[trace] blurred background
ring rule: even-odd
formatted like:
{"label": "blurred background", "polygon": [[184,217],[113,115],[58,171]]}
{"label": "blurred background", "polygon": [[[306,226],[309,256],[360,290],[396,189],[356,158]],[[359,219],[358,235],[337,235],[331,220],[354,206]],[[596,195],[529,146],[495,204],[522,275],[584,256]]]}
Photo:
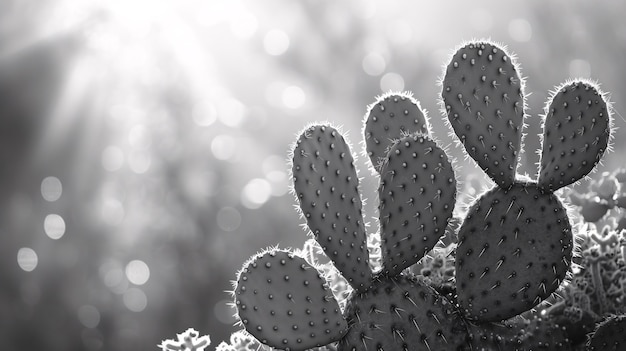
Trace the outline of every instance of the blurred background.
{"label": "blurred background", "polygon": [[[301,247],[306,238],[290,195],[286,158],[296,135],[307,123],[326,120],[344,127],[355,153],[360,153],[361,121],[367,106],[377,95],[390,90],[410,90],[428,111],[435,134],[444,146],[453,144],[439,111],[437,82],[446,59],[463,40],[486,37],[505,44],[517,55],[527,82],[530,118],[521,171],[535,175],[540,117],[549,91],[570,77],[596,78],[614,101],[617,151],[606,156],[601,172],[624,164],[626,80],[626,35],[626,4],[612,1],[500,1],[427,3],[406,1],[170,0],[0,0],[0,341],[6,350],[157,350],[156,344],[191,327],[211,336],[214,347],[236,330],[228,291],[238,269],[249,256],[270,245]],[[358,162],[369,221],[374,216],[376,179],[372,177],[362,156]],[[449,150],[460,157],[460,179],[476,174],[480,181],[487,182],[454,146]]]}

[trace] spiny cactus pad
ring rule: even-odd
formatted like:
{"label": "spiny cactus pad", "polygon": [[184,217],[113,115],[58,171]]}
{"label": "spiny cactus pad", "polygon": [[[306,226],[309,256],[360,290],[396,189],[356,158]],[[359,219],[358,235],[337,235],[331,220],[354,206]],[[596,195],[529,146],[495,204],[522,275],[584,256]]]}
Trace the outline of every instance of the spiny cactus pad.
{"label": "spiny cactus pad", "polygon": [[446,350],[465,350],[468,345],[467,326],[452,303],[421,281],[411,276],[399,276],[392,278],[383,275],[367,293],[355,292],[348,303],[345,313],[348,319],[349,331],[339,345],[339,350],[413,350],[417,351]]}
{"label": "spiny cactus pad", "polygon": [[557,89],[546,109],[546,114],[544,122],[543,147],[541,158],[541,165],[538,183],[542,187],[553,191],[577,181],[589,173],[600,160],[608,145],[611,125],[609,109],[603,95],[597,86],[589,82],[583,81],[575,81],[563,85]]}
{"label": "spiny cactus pad", "polygon": [[363,131],[366,150],[373,166],[379,173],[389,149],[398,138],[409,134],[416,133],[429,134],[427,119],[418,102],[408,93],[390,93],[381,96],[373,104],[368,107]]}
{"label": "spiny cactus pad", "polygon": [[456,193],[456,182],[453,169],[445,153],[435,142],[425,135],[415,134],[403,138],[396,142],[389,152],[388,157],[382,169],[379,190],[379,206],[381,229],[383,264],[385,272],[392,275],[399,274],[402,270],[415,263],[434,247],[440,237],[444,235],[447,222],[452,216]]}
{"label": "spiny cactus pad", "polygon": [[468,153],[491,178],[501,187],[506,187],[512,184],[515,178],[517,159],[520,149],[525,106],[523,90],[523,82],[519,75],[517,67],[512,58],[504,49],[491,42],[481,41],[467,43],[455,53],[446,69],[442,84],[443,106],[451,126]]}
{"label": "spiny cactus pad", "polygon": [[362,213],[362,204],[358,187],[358,179],[352,155],[344,138],[335,128],[327,125],[316,125],[308,128],[301,134],[293,150],[292,173],[295,193],[308,226],[323,249],[349,283],[356,289],[366,289],[371,277],[371,271],[368,265],[368,253],[366,241],[366,233]]}
{"label": "spiny cactus pad", "polygon": [[253,257],[240,273],[234,293],[240,320],[247,331],[263,343],[281,349],[301,350],[328,344],[341,338],[347,332],[347,324],[342,315],[338,304],[323,278],[319,275],[318,271],[303,259],[289,252],[274,250]]}
{"label": "spiny cactus pad", "polygon": [[458,291],[458,301],[464,314],[470,319],[484,321],[494,321],[509,318],[533,307],[557,289],[564,278],[571,262],[573,243],[571,226],[565,210],[559,200],[553,193],[540,191],[533,183],[516,183],[508,189],[496,187],[481,196],[471,207],[458,233],[459,243],[457,248],[455,265]]}
{"label": "spiny cactus pad", "polygon": [[587,346],[587,350],[592,351],[614,351],[626,349],[626,315],[621,315],[619,316],[614,316],[609,318],[600,324],[589,340]]}

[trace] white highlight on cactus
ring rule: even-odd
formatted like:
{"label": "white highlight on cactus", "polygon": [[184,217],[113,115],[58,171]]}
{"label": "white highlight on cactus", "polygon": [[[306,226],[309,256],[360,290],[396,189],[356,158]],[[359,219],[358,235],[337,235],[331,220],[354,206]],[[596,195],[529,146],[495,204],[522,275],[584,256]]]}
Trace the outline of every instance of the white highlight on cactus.
{"label": "white highlight on cactus", "polygon": [[250,181],[243,189],[241,194],[241,198],[242,204],[246,207],[251,209],[255,209],[260,207],[268,201],[272,193],[271,184],[265,179],[259,178],[255,178]]}
{"label": "white highlight on cactus", "polygon": [[384,72],[386,68],[386,62],[384,58],[380,53],[376,52],[370,52],[366,54],[362,61],[362,67],[365,73],[371,76],[378,76]]}
{"label": "white highlight on cactus", "polygon": [[214,104],[210,101],[202,101],[195,104],[193,109],[192,116],[193,121],[199,126],[204,127],[212,125],[217,119],[217,110]]}
{"label": "white highlight on cactus", "polygon": [[133,312],[142,312],[147,306],[148,301],[145,293],[139,288],[133,287],[125,291],[123,295],[123,301],[126,308]]}
{"label": "white highlight on cactus", "polygon": [[44,178],[41,184],[41,192],[42,196],[46,201],[51,202],[57,201],[61,197],[62,193],[62,182],[56,177],[51,176]]}
{"label": "white highlight on cactus", "polygon": [[112,145],[105,147],[102,153],[101,160],[102,167],[107,171],[112,172],[119,170],[123,166],[125,157],[123,151],[119,147]]}
{"label": "white highlight on cactus", "polygon": [[404,80],[402,76],[398,74],[393,72],[389,72],[382,77],[380,81],[380,85],[381,91],[385,92],[392,91],[404,91],[405,84]]}
{"label": "white highlight on cactus", "polygon": [[282,30],[278,29],[273,29],[268,31],[264,37],[263,43],[265,51],[270,55],[274,56],[278,56],[284,54],[288,49],[290,44],[290,40],[288,35]]}
{"label": "white highlight on cactus", "polygon": [[232,207],[222,207],[218,212],[216,217],[216,221],[218,225],[223,231],[230,232],[237,230],[241,226],[242,218],[240,212],[236,208]]}
{"label": "white highlight on cactus", "polygon": [[17,256],[17,260],[19,267],[23,270],[27,272],[31,272],[37,267],[38,263],[38,257],[36,253],[33,249],[27,247],[23,247],[18,250]]}
{"label": "white highlight on cactus", "polygon": [[580,59],[572,59],[569,64],[569,76],[574,77],[578,77],[587,78],[591,76],[591,66],[588,60]]}
{"label": "white highlight on cactus", "polygon": [[508,29],[510,37],[514,40],[520,42],[528,42],[532,37],[532,27],[529,21],[522,18],[512,20],[509,24]]}
{"label": "white highlight on cactus", "polygon": [[302,88],[296,85],[292,85],[285,88],[282,93],[282,102],[285,107],[292,109],[297,109],[301,107],[305,104],[306,100],[306,95]]}
{"label": "white highlight on cactus", "polygon": [[126,265],[125,272],[127,279],[132,283],[136,285],[143,285],[149,280],[150,274],[150,270],[148,265],[144,261],[140,260],[132,260]]}
{"label": "white highlight on cactus", "polygon": [[45,217],[44,222],[44,231],[46,235],[50,238],[54,240],[58,240],[65,234],[66,226],[64,219],[60,215],[54,214],[50,214]]}
{"label": "white highlight on cactus", "polygon": [[99,325],[101,317],[99,310],[95,307],[91,305],[84,305],[79,307],[77,312],[77,316],[82,325],[88,328],[95,328]]}

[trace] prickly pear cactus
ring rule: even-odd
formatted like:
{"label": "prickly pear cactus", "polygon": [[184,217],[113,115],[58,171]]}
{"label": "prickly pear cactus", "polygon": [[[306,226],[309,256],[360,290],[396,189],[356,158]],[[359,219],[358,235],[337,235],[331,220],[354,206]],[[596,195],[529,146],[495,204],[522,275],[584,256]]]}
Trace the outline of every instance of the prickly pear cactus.
{"label": "prickly pear cactus", "polygon": [[488,41],[469,42],[459,48],[446,68],[442,82],[442,104],[450,125],[467,152],[496,184],[472,204],[458,234],[456,277],[459,304],[466,318],[478,321],[496,321],[510,318],[535,306],[554,292],[565,278],[570,267],[573,246],[572,227],[563,204],[553,192],[586,176],[596,165],[609,144],[611,123],[610,108],[604,95],[594,83],[582,80],[568,82],[558,87],[546,105],[541,166],[537,182],[516,180],[517,158],[520,152],[525,113],[524,79],[520,78],[518,65],[505,48]]}
{"label": "prickly pear cactus", "polygon": [[300,211],[315,239],[351,288],[343,312],[319,269],[296,252],[273,249],[251,258],[239,273],[234,292],[239,320],[246,330],[264,344],[280,349],[299,350],[337,343],[339,350],[459,350],[470,348],[467,326],[455,304],[439,293],[422,278],[418,278],[406,270],[431,250],[443,235],[455,205],[456,181],[452,165],[445,152],[427,133],[428,122],[416,101],[408,93],[385,95],[369,107],[365,123],[365,147],[380,175],[379,198],[382,266],[375,272],[371,271],[366,228],[363,219],[358,177],[349,145],[337,129],[328,124],[313,125],[303,129],[292,150],[293,192],[300,206]]}
{"label": "prickly pear cactus", "polygon": [[602,322],[597,328],[591,336],[587,344],[587,350],[591,351],[608,350],[624,350],[626,347],[626,315],[621,315],[619,316],[613,316]]}

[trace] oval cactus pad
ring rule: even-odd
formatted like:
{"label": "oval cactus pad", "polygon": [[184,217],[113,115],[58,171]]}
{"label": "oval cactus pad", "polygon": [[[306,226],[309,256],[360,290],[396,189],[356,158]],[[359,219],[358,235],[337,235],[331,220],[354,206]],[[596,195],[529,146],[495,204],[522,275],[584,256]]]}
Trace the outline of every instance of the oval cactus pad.
{"label": "oval cactus pad", "polygon": [[523,82],[511,57],[504,49],[490,42],[470,42],[458,50],[447,67],[442,82],[442,92],[443,104],[450,124],[468,153],[489,176],[501,187],[511,186],[515,178],[517,159],[520,149],[525,106],[523,90]]}
{"label": "oval cactus pad", "polygon": [[467,326],[453,304],[425,283],[412,276],[402,276],[391,278],[383,277],[365,294],[353,294],[346,308],[346,314],[349,325],[349,332],[339,343],[339,351],[398,350],[432,351],[437,350],[464,350],[469,349]]}
{"label": "oval cactus pad", "polygon": [[447,223],[452,216],[456,195],[456,181],[452,166],[443,150],[427,136],[417,134],[400,139],[391,149],[382,170],[379,191],[379,206],[381,230],[383,265],[385,271],[392,275],[398,274],[404,269],[420,260],[431,249],[444,234]]}
{"label": "oval cactus pad", "polygon": [[347,331],[347,323],[342,316],[338,303],[317,270],[301,258],[285,251],[269,251],[251,259],[239,274],[235,294],[235,299],[240,321],[249,333],[265,344],[281,349],[301,350],[324,345],[340,339]]}
{"label": "oval cactus pad", "polygon": [[366,115],[363,133],[367,153],[375,169],[379,172],[390,148],[396,140],[413,133],[429,134],[428,121],[418,102],[408,93],[390,93],[381,96],[373,104],[368,107],[368,111]]}
{"label": "oval cactus pad", "polygon": [[566,211],[557,197],[552,192],[543,192],[534,184],[516,183],[508,189],[496,187],[479,198],[470,208],[466,218],[459,231],[455,265],[459,305],[468,318],[483,321],[496,321],[512,317],[533,307],[557,289],[569,269],[572,257],[573,241],[572,231]]}
{"label": "oval cactus pad", "polygon": [[368,262],[369,256],[366,240],[366,233],[362,213],[362,204],[358,186],[359,182],[351,153],[347,144],[342,135],[333,126],[317,125],[307,128],[300,136],[293,151],[292,172],[295,193],[308,226],[324,251],[347,280],[355,289],[364,289],[369,285],[371,274]]}
{"label": "oval cactus pad", "polygon": [[610,137],[610,111],[603,95],[595,84],[584,81],[575,81],[563,85],[557,89],[546,108],[546,114],[544,122],[543,147],[540,165],[541,165],[538,183],[542,187],[552,191],[573,183],[579,180],[589,173],[599,161],[607,148]]}

